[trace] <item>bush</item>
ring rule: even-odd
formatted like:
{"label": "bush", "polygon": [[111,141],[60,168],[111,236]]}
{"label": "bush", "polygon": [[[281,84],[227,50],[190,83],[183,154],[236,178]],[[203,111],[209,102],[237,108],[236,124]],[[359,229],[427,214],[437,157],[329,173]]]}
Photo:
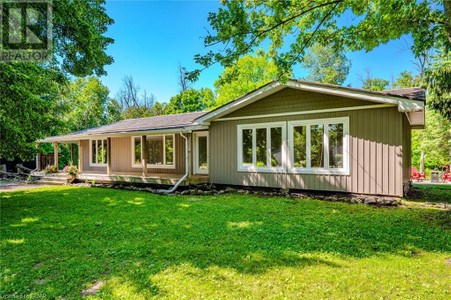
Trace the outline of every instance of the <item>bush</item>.
{"label": "bush", "polygon": [[52,173],[56,173],[58,172],[58,168],[56,166],[52,165],[47,165],[44,170],[44,173],[47,174]]}
{"label": "bush", "polygon": [[62,171],[65,173],[71,174],[72,175],[76,175],[78,173],[78,169],[77,166],[73,165],[68,165],[70,166],[65,166]]}

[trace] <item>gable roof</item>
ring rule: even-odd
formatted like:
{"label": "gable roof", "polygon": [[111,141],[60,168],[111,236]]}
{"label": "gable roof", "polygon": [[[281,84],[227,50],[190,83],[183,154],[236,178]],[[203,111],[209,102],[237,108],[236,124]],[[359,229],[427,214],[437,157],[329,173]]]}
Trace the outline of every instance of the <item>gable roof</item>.
{"label": "gable roof", "polygon": [[138,133],[159,130],[174,130],[194,125],[196,119],[208,112],[204,111],[202,112],[196,112],[176,114],[133,119],[129,119],[120,121],[106,125],[101,126],[75,132],[60,136],[48,137],[39,142],[67,141],[72,140],[83,139],[96,136],[108,134],[131,133]]}
{"label": "gable roof", "polygon": [[206,124],[223,116],[261,99],[277,92],[285,88],[291,88],[313,92],[339,96],[386,104],[397,105],[400,112],[411,112],[424,110],[425,98],[425,90],[420,88],[412,88],[396,90],[388,90],[379,92],[322,83],[291,79],[284,83],[277,81],[272,81],[252,91],[247,93],[224,105],[211,111],[197,119],[198,124]]}

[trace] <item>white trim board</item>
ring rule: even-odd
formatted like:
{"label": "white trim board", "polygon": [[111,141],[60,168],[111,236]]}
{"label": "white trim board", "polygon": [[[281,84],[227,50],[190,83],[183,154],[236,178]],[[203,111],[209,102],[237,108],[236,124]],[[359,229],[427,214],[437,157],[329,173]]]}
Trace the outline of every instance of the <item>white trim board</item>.
{"label": "white trim board", "polygon": [[350,111],[357,110],[372,109],[392,107],[396,107],[396,105],[390,104],[376,104],[378,105],[355,106],[339,108],[328,109],[318,110],[302,111],[292,112],[278,113],[270,114],[256,115],[237,117],[221,118],[214,121],[227,121],[236,120],[251,119],[271,117],[290,116],[295,115],[318,114],[322,113],[335,112]]}

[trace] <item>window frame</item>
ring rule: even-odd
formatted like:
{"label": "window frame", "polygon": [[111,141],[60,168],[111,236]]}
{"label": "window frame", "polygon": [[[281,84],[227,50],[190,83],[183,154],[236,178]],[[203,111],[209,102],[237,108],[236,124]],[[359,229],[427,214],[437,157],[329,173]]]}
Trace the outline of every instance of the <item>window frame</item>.
{"label": "window frame", "polygon": [[[107,150],[108,152],[108,143],[107,138],[98,138],[96,139],[89,139],[89,166],[96,167],[106,167],[107,165],[107,161],[104,163],[98,163],[98,150],[99,148],[97,142],[99,140],[103,141],[102,142],[102,148],[104,144],[105,141],[107,146],[106,152]],[[92,144],[93,140],[96,144],[96,163],[93,163],[92,160]],[[108,153],[106,153],[106,158],[108,158]],[[102,154],[102,161],[104,157]]]}
{"label": "window frame", "polygon": [[[349,164],[350,160],[349,145],[349,117],[339,117],[335,118],[314,119],[304,120],[288,121],[288,127],[289,161],[288,169],[290,173],[299,174],[311,174],[350,175],[350,171]],[[330,151],[329,146],[329,125],[334,124],[343,123],[343,168],[329,168],[329,155]],[[323,125],[324,127],[323,137],[324,153],[324,168],[311,168],[311,131],[310,129],[312,125]],[[294,167],[294,127],[298,126],[306,126],[306,158],[307,162],[306,167]]]}
{"label": "window frame", "polygon": [[[194,139],[193,143],[194,153],[193,157],[194,167],[194,174],[209,174],[209,166],[210,162],[209,153],[209,146],[210,148],[209,141],[209,132],[207,131],[201,131],[197,132],[194,132],[193,135]],[[207,169],[200,169],[199,166],[199,137],[206,137],[207,139]]]}
{"label": "window frame", "polygon": [[[176,143],[175,134],[160,134],[156,135],[146,135],[146,142],[148,137],[155,138],[157,138],[162,137],[163,141],[163,164],[160,165],[156,164],[151,164],[147,163],[147,168],[160,169],[176,169]],[[173,140],[173,164],[171,165],[167,165],[166,162],[166,138],[167,136],[171,136]],[[136,162],[134,142],[135,142],[135,138],[140,138],[141,142],[142,143],[142,141],[141,136],[132,136],[130,140],[131,140],[131,154],[132,152],[131,158],[132,168],[142,168],[142,162],[138,163],[140,164],[134,163]],[[141,150],[142,148],[142,144],[141,145]]]}
{"label": "window frame", "polygon": [[[286,150],[286,130],[287,122],[269,122],[267,123],[263,123],[243,124],[237,125],[237,170],[240,172],[255,172],[278,173],[286,173],[286,163],[287,159]],[[277,167],[271,166],[271,128],[278,128],[281,127],[282,138],[281,136],[282,141],[281,148],[282,155],[281,162],[282,160],[281,166]],[[256,167],[257,160],[256,143],[256,129],[266,129],[266,166],[262,167]],[[243,164],[243,131],[248,129],[252,129],[252,165],[247,166]]]}

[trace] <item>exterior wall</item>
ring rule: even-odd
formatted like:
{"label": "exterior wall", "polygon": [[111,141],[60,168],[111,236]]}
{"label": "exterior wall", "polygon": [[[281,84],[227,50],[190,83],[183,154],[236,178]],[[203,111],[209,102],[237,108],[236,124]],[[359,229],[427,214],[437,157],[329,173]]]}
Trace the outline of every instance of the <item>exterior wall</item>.
{"label": "exterior wall", "polygon": [[106,173],[107,172],[107,168],[106,167],[92,166],[89,165],[90,159],[90,141],[88,140],[81,140],[82,152],[83,172],[87,172],[91,171],[96,172],[102,172]]}
{"label": "exterior wall", "polygon": [[403,144],[403,182],[406,186],[409,183],[411,175],[411,163],[412,165],[411,159],[412,155],[411,144],[411,126],[406,116],[404,114],[403,116],[403,136],[402,134],[403,141],[402,146]]}
{"label": "exterior wall", "polygon": [[327,109],[369,105],[373,105],[377,103],[323,94],[297,90],[289,88],[286,88],[265,98],[251,104],[227,115],[225,118],[261,115],[266,114],[290,112]]}
{"label": "exterior wall", "polygon": [[[117,172],[132,173],[141,173],[143,168],[138,168],[132,167],[132,153],[131,136],[126,137],[115,137],[111,138],[111,168],[112,173]],[[176,169],[170,169],[148,168],[147,170],[148,174],[154,173],[183,174],[185,173],[185,141],[179,134],[175,134],[175,161]],[[86,173],[90,171],[101,172],[107,173],[107,167],[89,167],[89,140],[82,140],[83,156],[83,172]]]}
{"label": "exterior wall", "polygon": [[[410,152],[403,153],[403,146],[409,148],[406,135],[407,129],[403,133],[403,128],[410,128],[409,124],[405,122],[403,114],[399,113],[396,107],[336,112],[298,115],[279,117],[271,117],[212,122],[210,128],[210,179],[211,183],[251,186],[349,192],[355,193],[403,196],[403,183],[406,179],[406,166],[403,167],[403,161],[410,160]],[[350,116],[350,136],[349,140],[350,158],[350,175],[310,175],[302,174],[243,172],[237,172],[237,125],[245,124],[316,119]],[[279,98],[279,104],[267,105],[266,109],[260,108],[259,112],[263,114],[278,113],[280,107],[288,107],[284,99]],[[311,102],[303,99],[303,92],[298,92],[298,100],[286,99],[290,102],[300,103],[299,107],[290,106],[291,111],[301,111],[304,102]],[[235,112],[235,116],[252,115],[250,109],[246,114]],[[328,101],[329,96],[325,97],[330,105],[335,106],[334,101]],[[322,101],[319,94],[315,94],[318,102]],[[263,104],[272,102],[262,98]],[[364,101],[359,101],[359,105],[365,105]],[[347,103],[357,104],[353,100]],[[323,106],[324,110],[331,107]],[[231,118],[231,114],[224,117]],[[255,109],[258,103],[254,103]],[[268,98],[278,95],[274,94]]]}

